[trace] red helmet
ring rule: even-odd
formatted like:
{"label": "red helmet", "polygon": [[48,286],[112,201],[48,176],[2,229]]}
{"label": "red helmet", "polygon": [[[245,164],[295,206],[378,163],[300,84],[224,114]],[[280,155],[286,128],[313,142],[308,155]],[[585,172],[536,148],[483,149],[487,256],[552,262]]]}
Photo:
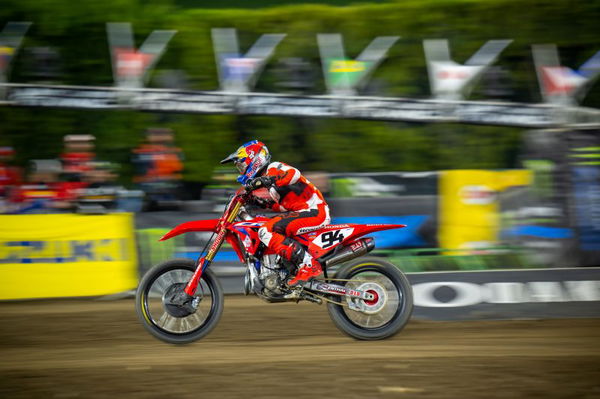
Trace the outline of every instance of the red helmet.
{"label": "red helmet", "polygon": [[221,161],[222,164],[233,161],[240,174],[236,180],[242,184],[246,184],[251,179],[261,174],[271,161],[271,156],[265,144],[257,140],[253,140],[244,144],[226,158]]}

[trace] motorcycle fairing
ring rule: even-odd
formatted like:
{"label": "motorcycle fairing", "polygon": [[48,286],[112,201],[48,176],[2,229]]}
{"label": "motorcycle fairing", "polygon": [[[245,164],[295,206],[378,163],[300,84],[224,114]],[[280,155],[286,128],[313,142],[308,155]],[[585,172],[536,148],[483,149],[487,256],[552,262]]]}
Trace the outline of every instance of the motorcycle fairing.
{"label": "motorcycle fairing", "polygon": [[[317,230],[293,237],[307,247],[310,254],[318,259],[330,252],[341,244],[347,244],[362,236],[372,232],[407,227],[401,224],[341,224],[337,225],[328,225]],[[269,218],[260,217],[251,220],[239,222],[232,224],[226,237],[227,242],[232,246],[241,261],[244,262],[242,244],[250,254],[255,254],[260,242],[257,231]],[[216,231],[220,219],[211,219],[187,222],[179,225],[161,237],[160,242],[169,239],[178,235],[194,231]],[[239,240],[235,238],[234,234],[238,236]]]}
{"label": "motorcycle fairing", "polygon": [[[244,222],[239,222],[232,225],[230,231],[231,234],[228,234],[228,240],[235,241],[243,245],[247,252],[253,255],[257,252],[260,241],[257,230],[265,223],[261,221],[258,222],[246,221]],[[241,247],[238,243],[236,246],[232,245],[236,251],[239,258],[243,261],[243,254],[241,251]],[[234,240],[234,233],[238,236],[239,240]]]}
{"label": "motorcycle fairing", "polygon": [[210,231],[215,232],[219,223],[219,219],[211,219],[207,220],[201,220],[186,222],[179,225],[174,228],[159,239],[159,241],[163,241],[182,234],[195,231]]}
{"label": "motorcycle fairing", "polygon": [[[340,225],[328,225],[320,229],[292,237],[308,248],[309,253],[315,258],[319,258],[330,252],[341,244],[348,244],[360,237],[373,232],[406,227],[406,225],[400,224],[344,224]],[[264,220],[253,220],[235,223],[232,230],[237,234],[249,253],[254,254],[260,243],[257,230],[264,224]],[[238,252],[238,256],[242,259],[242,255]],[[271,252],[267,250],[267,254]]]}
{"label": "motorcycle fairing", "polygon": [[343,224],[339,225],[329,225],[316,231],[303,234],[294,238],[307,246],[309,253],[315,258],[319,258],[325,255],[337,247],[341,244],[347,244],[362,236],[373,232],[406,227],[406,225],[400,224]]}

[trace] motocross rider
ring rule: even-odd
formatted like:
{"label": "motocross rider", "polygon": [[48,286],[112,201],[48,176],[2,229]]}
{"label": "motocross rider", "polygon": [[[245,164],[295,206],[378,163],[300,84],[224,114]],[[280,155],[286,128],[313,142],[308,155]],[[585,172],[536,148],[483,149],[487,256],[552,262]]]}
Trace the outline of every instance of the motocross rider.
{"label": "motocross rider", "polygon": [[306,281],[322,273],[321,265],[298,242],[290,237],[316,230],[330,223],[330,215],[328,206],[321,192],[301,174],[299,170],[282,162],[271,162],[271,156],[265,144],[256,140],[241,145],[236,151],[221,161],[221,164],[233,161],[240,174],[237,181],[251,190],[262,188],[267,188],[270,198],[252,197],[253,203],[262,208],[267,208],[281,213],[272,218],[259,229],[259,235],[261,242],[274,252],[297,266],[296,275],[287,284],[291,286],[296,284],[300,281]]}

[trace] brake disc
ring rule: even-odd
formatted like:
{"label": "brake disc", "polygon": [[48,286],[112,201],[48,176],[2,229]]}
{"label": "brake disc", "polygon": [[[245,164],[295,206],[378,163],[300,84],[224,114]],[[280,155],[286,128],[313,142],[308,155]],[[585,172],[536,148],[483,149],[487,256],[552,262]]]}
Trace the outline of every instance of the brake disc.
{"label": "brake disc", "polygon": [[190,315],[196,312],[201,297],[190,297],[184,290],[186,283],[175,283],[168,287],[163,296],[162,301],[166,312],[173,317],[182,318]]}
{"label": "brake disc", "polygon": [[356,288],[356,290],[372,294],[374,297],[370,300],[354,298],[347,298],[349,308],[355,310],[368,314],[374,314],[379,312],[385,305],[387,301],[387,295],[385,289],[379,284],[372,282],[365,282]]}

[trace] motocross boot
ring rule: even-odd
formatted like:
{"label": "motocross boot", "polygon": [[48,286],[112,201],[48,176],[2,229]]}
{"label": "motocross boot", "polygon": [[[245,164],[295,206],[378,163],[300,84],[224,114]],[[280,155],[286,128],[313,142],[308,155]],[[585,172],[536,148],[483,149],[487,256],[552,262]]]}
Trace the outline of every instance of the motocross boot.
{"label": "motocross boot", "polygon": [[307,281],[312,278],[316,277],[322,273],[322,268],[318,261],[317,261],[307,252],[305,252],[303,261],[298,265],[297,271],[295,277],[288,281],[288,286],[292,286],[296,285],[300,281]]}

